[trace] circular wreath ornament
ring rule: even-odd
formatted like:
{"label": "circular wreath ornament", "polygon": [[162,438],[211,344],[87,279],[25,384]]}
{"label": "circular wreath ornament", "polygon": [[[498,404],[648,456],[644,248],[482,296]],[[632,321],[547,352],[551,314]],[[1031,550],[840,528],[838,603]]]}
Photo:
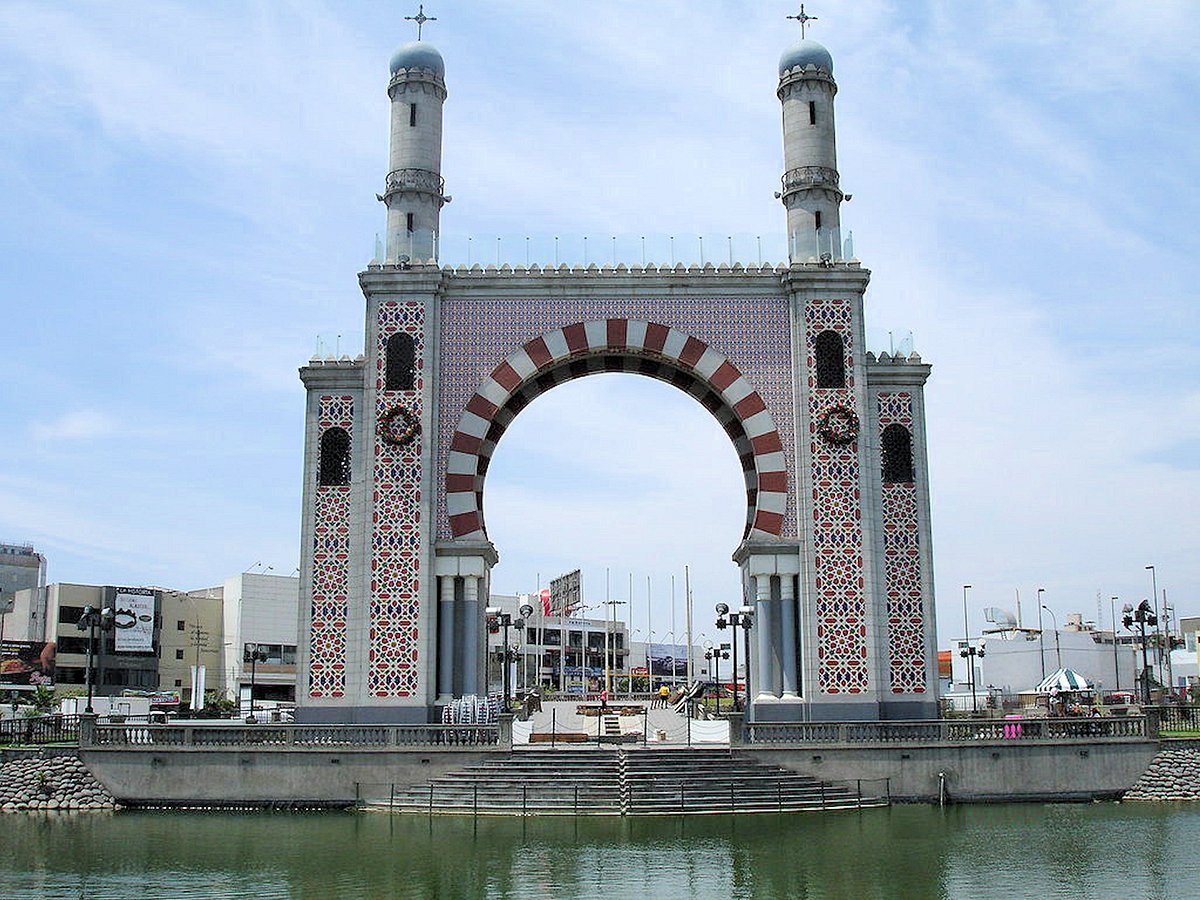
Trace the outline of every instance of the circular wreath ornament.
{"label": "circular wreath ornament", "polygon": [[828,443],[842,446],[850,444],[857,439],[860,429],[860,421],[855,411],[846,405],[837,404],[828,408],[819,416],[817,424],[817,431]]}
{"label": "circular wreath ornament", "polygon": [[399,448],[404,448],[412,444],[420,434],[421,429],[420,420],[413,412],[403,405],[399,404],[389,409],[378,421],[378,432],[382,440],[389,445]]}

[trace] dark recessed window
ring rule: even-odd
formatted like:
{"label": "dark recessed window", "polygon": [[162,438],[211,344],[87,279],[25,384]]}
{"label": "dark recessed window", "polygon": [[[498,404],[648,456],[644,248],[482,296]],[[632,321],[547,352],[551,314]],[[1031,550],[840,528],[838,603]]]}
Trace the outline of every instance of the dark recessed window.
{"label": "dark recessed window", "polygon": [[318,481],[319,486],[343,486],[349,484],[351,479],[350,436],[344,428],[332,427],[323,432],[320,439],[320,451]]}
{"label": "dark recessed window", "polygon": [[61,606],[59,610],[59,622],[65,624],[77,624],[82,616],[84,608],[75,606]]}
{"label": "dark recessed window", "polygon": [[410,212],[406,214],[406,227],[408,232],[411,233],[415,230],[414,219],[414,214]]}
{"label": "dark recessed window", "polygon": [[816,211],[814,214],[814,221],[816,230],[820,231],[822,224],[822,215],[820,211]]}
{"label": "dark recessed window", "polygon": [[827,329],[816,336],[814,343],[817,384],[817,388],[842,388],[846,386],[844,348],[842,337],[836,332]]}
{"label": "dark recessed window", "polygon": [[389,337],[386,348],[386,361],[385,390],[413,390],[415,347],[412,335],[401,332]]}
{"label": "dark recessed window", "polygon": [[884,483],[910,483],[914,481],[913,460],[910,432],[903,425],[891,424],[884,429],[881,442],[882,452],[882,475]]}
{"label": "dark recessed window", "polygon": [[184,649],[176,649],[175,654],[175,660],[184,660]]}
{"label": "dark recessed window", "polygon": [[809,101],[808,105],[810,125],[816,125],[816,105],[814,101]]}
{"label": "dark recessed window", "polygon": [[177,627],[176,625],[178,631],[182,631],[186,630],[186,625],[185,620],[177,620]]}
{"label": "dark recessed window", "polygon": [[410,127],[415,127],[417,116],[417,107],[416,103],[409,103],[409,123]]}

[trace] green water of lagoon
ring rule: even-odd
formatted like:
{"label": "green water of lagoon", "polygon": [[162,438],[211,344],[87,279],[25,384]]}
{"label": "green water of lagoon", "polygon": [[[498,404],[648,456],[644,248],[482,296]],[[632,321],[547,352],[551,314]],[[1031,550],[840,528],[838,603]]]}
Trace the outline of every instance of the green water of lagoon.
{"label": "green water of lagoon", "polygon": [[1082,805],[1020,805],[947,807],[904,806],[844,813],[693,818],[494,818],[395,816],[379,813],[256,813],[122,812],[111,814],[6,815],[0,819],[0,898],[252,898],[610,898],[1004,898],[1200,898],[1200,805],[1107,803]]}

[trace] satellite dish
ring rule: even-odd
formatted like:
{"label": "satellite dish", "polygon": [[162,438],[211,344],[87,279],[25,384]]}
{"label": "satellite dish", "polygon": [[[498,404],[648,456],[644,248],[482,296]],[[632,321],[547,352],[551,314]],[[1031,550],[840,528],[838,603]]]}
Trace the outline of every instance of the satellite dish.
{"label": "satellite dish", "polygon": [[1017,627],[1017,621],[1013,613],[1005,609],[994,607],[989,607],[984,610],[985,620],[1002,628],[1013,628]]}

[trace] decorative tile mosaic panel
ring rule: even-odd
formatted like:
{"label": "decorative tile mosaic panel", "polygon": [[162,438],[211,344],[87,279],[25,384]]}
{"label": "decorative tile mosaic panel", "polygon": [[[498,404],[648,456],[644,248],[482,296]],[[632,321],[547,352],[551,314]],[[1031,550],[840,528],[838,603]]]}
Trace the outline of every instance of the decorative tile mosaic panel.
{"label": "decorative tile mosaic panel", "polygon": [[[893,694],[926,692],[925,635],[921,557],[916,487],[913,483],[884,483],[882,487],[882,511],[884,532],[886,603],[890,681],[890,690]],[[903,392],[878,394],[880,434],[888,425],[898,424],[913,432],[911,393]]]}
{"label": "decorative tile mosaic panel", "polygon": [[[388,411],[401,404],[420,421],[425,370],[424,305],[417,301],[385,301],[379,305],[377,345],[375,349],[377,398],[373,431],[373,475],[372,515],[367,690],[370,696],[381,698],[414,696],[419,686],[418,654],[421,572],[419,528],[420,518],[421,448],[424,434],[402,448],[385,442],[374,426]],[[414,377],[412,390],[385,390],[387,338],[399,332],[410,333],[414,340]]]}
{"label": "decorative tile mosaic panel", "polygon": [[[335,698],[344,696],[346,680],[346,640],[350,538],[351,486],[316,486],[313,549],[313,579],[309,657],[309,696],[316,698]],[[351,396],[323,395],[318,400],[318,439],[329,428],[339,427],[353,435],[354,404]]]}
{"label": "decorative tile mosaic panel", "polygon": [[[668,326],[699,339],[729,358],[759,394],[778,427],[788,473],[794,478],[794,436],[789,424],[793,419],[792,370],[789,309],[786,297],[758,299],[719,297],[625,298],[530,298],[479,301],[454,298],[452,285],[448,297],[443,300],[441,313],[440,406],[438,424],[438,471],[434,484],[445,484],[447,454],[466,405],[504,359],[535,338],[576,323],[612,319],[644,320]],[[440,539],[452,537],[444,493],[439,492],[437,507],[437,532]],[[794,539],[797,533],[794,504],[789,497],[780,534]]]}
{"label": "decorative tile mosaic panel", "polygon": [[[851,301],[845,299],[812,299],[806,304],[805,315],[812,471],[813,551],[815,564],[818,674],[818,691],[827,694],[858,694],[870,688],[863,567],[862,505],[857,439],[841,445],[829,442],[817,432],[817,419],[833,405],[856,409],[853,360],[854,338]],[[841,335],[845,349],[846,383],[845,388],[816,388],[815,337],[828,329]]]}

